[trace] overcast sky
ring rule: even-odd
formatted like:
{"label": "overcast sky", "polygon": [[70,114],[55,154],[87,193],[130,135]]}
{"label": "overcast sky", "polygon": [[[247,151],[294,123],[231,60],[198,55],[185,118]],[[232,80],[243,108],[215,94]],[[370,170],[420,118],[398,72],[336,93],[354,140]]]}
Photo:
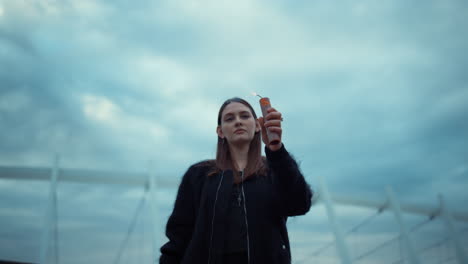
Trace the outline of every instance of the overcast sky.
{"label": "overcast sky", "polygon": [[[179,178],[193,162],[214,157],[216,140],[216,116],[222,101],[235,96],[246,98],[259,113],[258,100],[249,93],[256,92],[271,99],[272,104],[284,115],[284,144],[301,164],[301,168],[311,185],[316,188],[318,175],[325,178],[332,192],[367,197],[383,197],[384,186],[391,185],[402,200],[437,206],[437,193],[443,193],[452,207],[458,210],[468,202],[466,191],[468,184],[468,95],[468,3],[456,0],[415,2],[401,1],[268,1],[236,0],[167,1],[29,0],[0,0],[0,166],[51,166],[54,153],[60,154],[62,167],[146,172],[148,160],[153,160],[159,177]],[[60,213],[65,234],[75,235],[66,228],[81,230],[79,224],[88,215],[90,224],[116,220],[109,228],[119,226],[119,216],[126,215],[119,230],[124,234],[142,193],[139,189],[63,184],[60,193],[63,201]],[[40,217],[47,198],[47,183],[0,180],[0,258],[24,256],[23,260],[37,261],[37,255],[5,249],[7,244],[21,243],[25,248],[27,237],[40,236]],[[102,219],[93,218],[110,196],[120,201],[116,216]],[[174,190],[158,193],[167,215],[174,199]],[[66,263],[97,263],[110,261],[91,257],[86,260]],[[307,217],[324,227],[327,223],[313,220],[313,209]],[[75,216],[77,208],[84,205],[88,209]],[[38,243],[30,243],[31,250],[37,250]],[[17,233],[5,230],[31,230]]]}

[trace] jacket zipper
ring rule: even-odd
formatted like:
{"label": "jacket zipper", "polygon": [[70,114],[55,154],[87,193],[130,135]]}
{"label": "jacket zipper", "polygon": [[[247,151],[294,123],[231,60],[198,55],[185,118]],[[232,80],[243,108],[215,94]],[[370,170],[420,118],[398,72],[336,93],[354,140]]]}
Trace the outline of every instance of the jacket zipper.
{"label": "jacket zipper", "polygon": [[[243,207],[244,211],[244,216],[247,232],[247,239],[246,237],[247,243],[247,252],[248,264],[250,264],[250,243],[249,234],[248,223],[246,206],[245,191],[244,193],[243,180],[244,172],[242,169],[241,174],[241,185],[242,197],[244,201]],[[208,264],[210,264],[211,260],[211,253],[213,236],[214,226],[214,222],[216,209],[216,205],[219,193],[219,190],[221,186],[224,176],[224,171],[222,171],[222,175],[219,183],[217,188],[214,205],[213,208],[213,213],[211,233],[210,242],[209,253]]]}
{"label": "jacket zipper", "polygon": [[220,181],[218,185],[215,197],[215,200],[213,208],[213,215],[211,225],[211,235],[210,240],[209,251],[208,264],[210,264],[211,260],[211,253],[213,236],[214,226],[214,222],[216,210],[216,205],[219,193],[220,188],[224,177],[224,171],[223,169]]}
{"label": "jacket zipper", "polygon": [[246,206],[246,201],[244,189],[243,182],[244,184],[244,172],[242,169],[241,174],[241,186],[242,194],[244,202],[243,206],[244,212],[244,216],[247,232],[247,254],[248,262],[246,263],[250,264],[250,244],[249,233],[248,222]]}

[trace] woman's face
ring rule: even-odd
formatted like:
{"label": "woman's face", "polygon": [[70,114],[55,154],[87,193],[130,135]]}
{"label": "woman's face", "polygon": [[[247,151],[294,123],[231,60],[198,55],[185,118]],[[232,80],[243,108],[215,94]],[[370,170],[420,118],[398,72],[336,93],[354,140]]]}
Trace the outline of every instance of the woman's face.
{"label": "woman's face", "polygon": [[239,145],[251,142],[256,132],[260,131],[260,125],[254,117],[248,107],[241,103],[236,102],[232,102],[225,107],[222,113],[221,120],[221,125],[217,127],[218,136],[222,138],[226,138],[229,144]]}

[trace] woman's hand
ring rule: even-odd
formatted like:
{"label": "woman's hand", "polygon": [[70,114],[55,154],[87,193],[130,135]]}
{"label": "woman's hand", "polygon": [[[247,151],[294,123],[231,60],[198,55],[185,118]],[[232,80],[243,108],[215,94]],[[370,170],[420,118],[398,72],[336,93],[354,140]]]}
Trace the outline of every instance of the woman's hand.
{"label": "woman's hand", "polygon": [[[275,108],[272,107],[267,110],[268,114],[264,117],[259,117],[258,120],[260,124],[261,128],[262,135],[262,139],[265,144],[271,151],[275,151],[280,149],[282,146],[282,132],[281,123],[283,119],[282,114],[275,109]],[[273,145],[269,144],[268,136],[267,135],[267,130],[271,133],[277,133],[279,136],[280,143],[278,144]]]}

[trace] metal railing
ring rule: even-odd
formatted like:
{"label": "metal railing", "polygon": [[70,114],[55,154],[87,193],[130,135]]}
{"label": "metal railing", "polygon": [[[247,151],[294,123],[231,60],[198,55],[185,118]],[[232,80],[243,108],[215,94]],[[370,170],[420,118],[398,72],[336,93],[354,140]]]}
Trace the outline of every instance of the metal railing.
{"label": "metal railing", "polygon": [[[432,207],[401,203],[390,187],[386,187],[386,196],[379,200],[348,196],[342,196],[329,192],[325,181],[321,179],[319,188],[314,194],[313,207],[320,203],[325,206],[329,223],[334,235],[334,241],[327,243],[312,251],[309,256],[318,256],[327,249],[335,246],[341,263],[345,264],[356,263],[379,250],[396,241],[402,242],[408,258],[400,258],[393,263],[401,263],[406,260],[413,264],[422,263],[420,259],[419,254],[437,246],[444,242],[449,241],[454,245],[455,256],[450,257],[449,261],[454,259],[459,263],[468,263],[464,247],[461,241],[460,232],[455,226],[454,221],[468,222],[468,212],[451,212],[444,202],[443,196],[439,194],[439,205]],[[137,217],[141,212],[145,202],[149,207],[153,226],[160,225],[156,195],[158,188],[177,188],[178,180],[157,179],[153,168],[149,168],[147,173],[123,173],[123,172],[60,168],[59,158],[55,157],[52,168],[36,168],[0,166],[0,179],[19,180],[34,180],[49,181],[49,196],[47,208],[44,217],[40,254],[40,263],[46,263],[51,257],[55,263],[59,263],[57,225],[57,182],[74,182],[98,184],[103,183],[119,184],[133,186],[141,186],[145,191],[135,212],[125,237],[117,253],[114,263],[119,263],[123,252],[135,227]],[[396,223],[400,228],[399,234],[391,239],[353,257],[350,253],[349,247],[346,241],[348,236],[373,221],[384,211],[392,212]],[[418,251],[415,247],[411,235],[415,230],[436,218],[442,219],[446,229],[447,236],[442,240]],[[343,232],[335,212],[335,205],[341,205],[368,208],[376,211],[351,228],[347,232]],[[427,216],[427,220],[415,226],[408,228],[404,218],[405,213]],[[153,259],[155,263],[158,250],[158,231],[153,227],[152,234],[152,241]],[[303,260],[296,263],[304,263]]]}

